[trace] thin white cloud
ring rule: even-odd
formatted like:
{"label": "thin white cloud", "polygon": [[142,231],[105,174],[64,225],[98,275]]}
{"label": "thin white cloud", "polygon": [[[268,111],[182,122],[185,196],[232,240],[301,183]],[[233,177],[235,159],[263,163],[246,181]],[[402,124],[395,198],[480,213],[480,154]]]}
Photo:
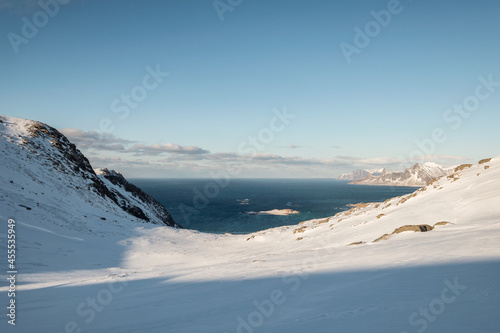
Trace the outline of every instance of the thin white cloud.
{"label": "thin white cloud", "polygon": [[[280,177],[284,175],[306,177],[336,177],[341,173],[350,172],[356,169],[369,169],[385,167],[394,170],[408,167],[409,165],[402,166],[403,160],[385,157],[374,157],[370,158],[349,156],[338,156],[334,158],[317,159],[294,156],[285,156],[269,153],[260,153],[249,155],[242,155],[235,153],[210,153],[200,154],[170,153],[162,158],[157,158],[164,155],[154,152],[155,156],[148,155],[148,160],[108,156],[95,156],[89,157],[92,163],[102,167],[110,167],[119,170],[126,170],[142,177],[153,174],[158,177],[185,176],[209,176],[211,172],[222,172],[229,167],[243,170],[237,176]],[[161,152],[173,148],[167,145],[168,149],[160,148]],[[179,152],[184,151],[179,147],[173,147]]]}
{"label": "thin white cloud", "polygon": [[[369,169],[385,167],[391,169],[403,169],[408,166],[406,160],[388,157],[363,157],[340,155],[329,158],[306,158],[298,156],[284,156],[276,154],[263,152],[249,155],[244,155],[233,152],[218,152],[214,153],[197,146],[184,146],[172,143],[160,144],[143,144],[120,138],[112,134],[103,134],[93,131],[86,131],[70,128],[60,130],[64,134],[80,148],[86,150],[92,163],[102,167],[108,167],[148,174],[152,170],[158,174],[170,172],[183,176],[194,175],[205,175],[209,172],[223,170],[229,165],[237,165],[249,175],[255,174],[266,175],[266,169],[268,174],[281,176],[283,173],[309,176],[314,169],[314,175],[326,175],[335,178],[339,173],[348,172],[357,169]],[[464,159],[460,156],[446,155],[430,155],[421,157],[423,161],[459,161]],[[292,145],[287,148],[299,147]]]}
{"label": "thin white cloud", "polygon": [[80,149],[90,149],[112,151],[125,151],[127,145],[134,143],[131,141],[119,138],[112,134],[108,133],[100,133],[96,131],[86,131],[78,129],[70,128],[65,128],[65,129],[58,130],[63,134]]}
{"label": "thin white cloud", "polygon": [[461,161],[468,160],[468,158],[463,156],[451,155],[420,155],[422,156],[418,156],[414,157],[415,160],[426,161],[432,161],[432,162],[445,160],[452,161]]}
{"label": "thin white cloud", "polygon": [[305,147],[299,145],[291,144],[292,145],[284,146],[283,146],[279,148],[294,149],[300,149]]}
{"label": "thin white cloud", "polygon": [[359,165],[369,165],[382,166],[395,165],[399,164],[403,161],[400,159],[385,157],[380,157],[368,158],[351,156],[346,156],[340,155],[334,157],[348,164]]}
{"label": "thin white cloud", "polygon": [[143,155],[156,156],[164,153],[177,154],[194,155],[207,154],[210,152],[199,147],[193,146],[181,146],[177,144],[168,143],[166,144],[151,144],[153,145],[136,144],[127,149],[127,152],[132,152],[137,154],[135,155]]}
{"label": "thin white cloud", "polygon": [[150,144],[152,145],[139,144],[134,141],[126,140],[118,137],[110,133],[100,133],[96,131],[88,131],[72,128],[67,128],[59,130],[63,134],[80,149],[87,150],[111,151],[119,153],[134,153],[138,156],[157,156],[166,153],[191,155],[208,154],[208,151],[196,146],[183,146],[171,143],[161,144]]}
{"label": "thin white cloud", "polygon": [[304,158],[296,156],[289,157],[268,153],[259,153],[248,155],[241,155],[234,153],[215,153],[204,156],[205,159],[213,161],[225,163],[229,162],[244,165],[272,165],[289,166],[298,165],[321,166],[329,166],[342,165],[343,163],[333,159],[320,159]]}

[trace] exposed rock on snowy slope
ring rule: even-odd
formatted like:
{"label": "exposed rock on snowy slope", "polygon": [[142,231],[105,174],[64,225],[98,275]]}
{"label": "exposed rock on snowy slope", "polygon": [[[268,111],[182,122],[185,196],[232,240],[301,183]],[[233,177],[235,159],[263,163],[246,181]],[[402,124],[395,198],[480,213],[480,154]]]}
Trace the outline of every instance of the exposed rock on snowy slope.
{"label": "exposed rock on snowy slope", "polygon": [[0,184],[2,184],[0,195],[13,209],[29,208],[35,216],[41,217],[43,212],[65,217],[68,221],[83,221],[87,219],[116,220],[125,218],[143,222],[179,227],[164,207],[151,197],[125,180],[122,176],[97,176],[86,157],[67,138],[54,128],[39,122],[4,116],[0,116]]}
{"label": "exposed rock on snowy slope", "polygon": [[269,233],[274,233],[280,230],[280,234],[284,233],[301,234],[297,240],[302,240],[322,238],[332,229],[334,233],[329,236],[329,242],[353,245],[359,245],[367,243],[373,243],[394,238],[398,234],[410,231],[421,232],[435,232],[434,229],[466,228],[472,230],[476,226],[487,227],[491,224],[497,224],[500,220],[500,207],[498,203],[500,199],[500,157],[478,161],[477,165],[465,164],[454,168],[448,176],[434,179],[430,184],[417,190],[410,194],[388,199],[384,202],[361,203],[353,205],[351,209],[337,214],[329,218],[302,222],[298,227],[284,227],[253,234],[248,240],[254,239]]}
{"label": "exposed rock on snowy slope", "polygon": [[407,186],[425,186],[435,179],[450,174],[453,169],[451,168],[444,168],[437,164],[430,162],[423,164],[417,163],[411,167],[401,172],[391,172],[384,169],[381,175],[377,176],[370,174],[368,174],[365,178],[353,181],[352,184],[375,185]]}
{"label": "exposed rock on snowy slope", "polygon": [[[157,201],[152,197],[136,186],[127,181],[119,172],[105,168],[103,168],[94,170],[96,174],[111,191],[115,194],[119,204],[124,210],[137,217],[149,221],[153,221],[158,220],[163,221],[164,224],[177,226],[168,211]],[[144,211],[138,207],[143,206]]]}

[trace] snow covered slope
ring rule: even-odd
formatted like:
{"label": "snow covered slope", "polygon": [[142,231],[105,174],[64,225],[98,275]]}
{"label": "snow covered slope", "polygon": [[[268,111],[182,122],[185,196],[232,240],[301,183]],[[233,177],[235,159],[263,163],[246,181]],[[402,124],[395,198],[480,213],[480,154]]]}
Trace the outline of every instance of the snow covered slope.
{"label": "snow covered slope", "polygon": [[[83,204],[68,212],[64,202],[59,205],[45,200],[55,207],[42,209],[35,204],[41,190],[37,181],[26,187],[29,180],[38,175],[22,174],[13,181],[24,189],[3,191],[6,179],[2,178],[2,198],[0,205],[0,249],[7,249],[7,220],[12,217],[16,221],[17,259],[17,327],[11,327],[5,319],[0,321],[0,332],[204,332],[268,333],[337,332],[497,332],[500,325],[500,246],[500,156],[471,166],[459,166],[449,176],[441,178],[411,194],[390,199],[382,203],[365,203],[332,217],[304,222],[300,225],[276,228],[248,235],[213,235],[147,223],[139,224],[118,206]],[[2,150],[8,149],[13,168],[26,168],[25,163],[33,164],[29,170],[42,168],[46,155],[27,160],[26,151],[9,143]],[[62,180],[55,178],[43,178],[44,187],[57,191]],[[76,218],[78,213],[97,217],[104,213],[101,206],[109,209],[106,222],[96,218]],[[7,304],[8,285],[0,283],[0,302]],[[59,173],[60,179],[71,179],[71,174]],[[27,195],[12,195],[26,190],[34,193]],[[63,182],[62,192],[72,195]],[[3,268],[0,279],[7,281]],[[29,211],[17,204],[33,207]]]}
{"label": "snow covered slope", "polygon": [[92,169],[89,162],[73,144],[57,130],[39,122],[4,116],[0,116],[0,182],[1,186],[0,199],[8,204],[6,208],[12,214],[20,209],[29,211],[34,219],[46,214],[62,217],[76,227],[76,221],[80,222],[77,228],[82,228],[91,219],[108,220],[130,219],[141,223],[147,222],[171,226],[177,226],[168,212],[155,200],[122,179],[122,186],[113,184],[103,177],[98,177]]}
{"label": "snow covered slope", "polygon": [[[302,222],[299,227],[287,227],[302,240],[323,236],[328,230],[335,230],[334,235],[328,238],[338,244],[345,243],[345,245],[358,242],[371,243],[376,239],[385,234],[389,234],[398,228],[407,225],[426,225],[435,226],[435,230],[444,229],[450,229],[452,225],[460,225],[462,220],[472,224],[500,222],[500,166],[500,156],[492,159],[481,160],[477,165],[466,164],[456,167],[450,175],[436,179],[426,186],[421,188],[410,194],[389,199],[384,202],[364,203],[355,204],[351,209],[337,214],[333,217],[317,220]],[[279,228],[253,234],[258,235],[276,232],[283,233]]]}
{"label": "snow covered slope", "polygon": [[437,164],[430,162],[423,164],[417,163],[411,167],[401,172],[392,172],[385,170],[380,175],[376,176],[369,174],[364,178],[353,181],[352,184],[375,185],[406,186],[424,186],[435,179],[449,174],[454,169],[447,169]]}

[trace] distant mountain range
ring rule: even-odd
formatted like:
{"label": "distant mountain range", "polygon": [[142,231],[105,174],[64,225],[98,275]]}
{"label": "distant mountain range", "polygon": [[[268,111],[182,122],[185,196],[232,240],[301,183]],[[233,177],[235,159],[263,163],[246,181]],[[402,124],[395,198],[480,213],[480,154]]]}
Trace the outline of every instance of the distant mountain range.
{"label": "distant mountain range", "polygon": [[423,164],[417,163],[401,172],[394,172],[386,169],[372,170],[357,170],[350,174],[344,174],[338,177],[339,179],[346,180],[352,180],[351,184],[374,185],[407,186],[424,186],[428,184],[433,180],[440,177],[448,175],[453,171],[454,167],[446,168],[433,162],[428,162]]}
{"label": "distant mountain range", "polygon": [[338,179],[345,180],[352,180],[352,181],[364,179],[370,175],[373,176],[379,176],[383,173],[389,171],[390,173],[390,171],[384,168],[382,169],[366,170],[362,170],[360,169],[356,170],[351,173],[343,174],[338,177]]}

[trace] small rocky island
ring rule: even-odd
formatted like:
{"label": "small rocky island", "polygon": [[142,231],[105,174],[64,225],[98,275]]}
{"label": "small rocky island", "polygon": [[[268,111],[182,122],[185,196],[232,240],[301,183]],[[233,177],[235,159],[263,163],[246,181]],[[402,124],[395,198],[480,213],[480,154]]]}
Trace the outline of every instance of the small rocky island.
{"label": "small rocky island", "polygon": [[253,215],[268,215],[285,216],[297,214],[300,214],[300,212],[292,209],[281,209],[283,210],[276,209],[272,209],[274,210],[255,212],[256,211],[243,212],[244,214]]}

